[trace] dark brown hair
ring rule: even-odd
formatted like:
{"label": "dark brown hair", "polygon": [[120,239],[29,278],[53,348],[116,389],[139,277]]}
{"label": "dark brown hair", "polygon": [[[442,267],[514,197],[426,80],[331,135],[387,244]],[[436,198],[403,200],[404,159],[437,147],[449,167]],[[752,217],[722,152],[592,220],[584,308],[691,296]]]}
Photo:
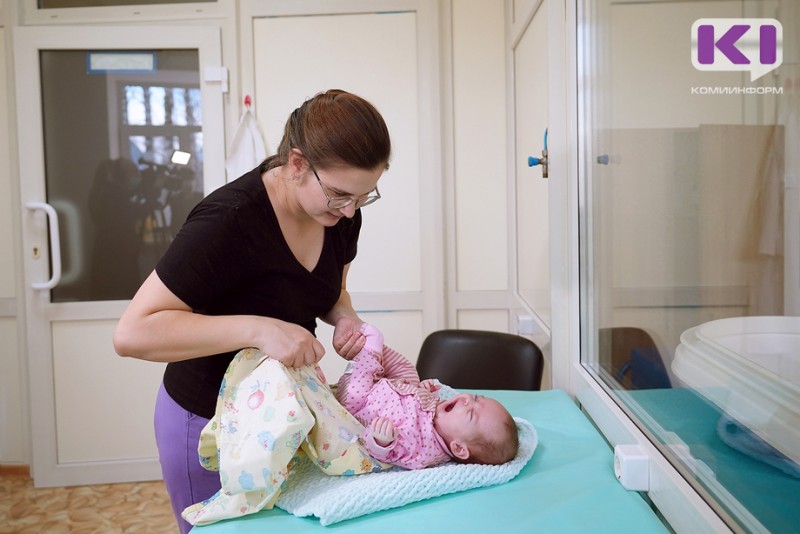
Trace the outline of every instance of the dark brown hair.
{"label": "dark brown hair", "polygon": [[511,414],[506,411],[505,416],[501,424],[502,429],[499,436],[480,436],[468,444],[470,451],[470,455],[463,463],[473,463],[491,465],[499,465],[507,462],[515,458],[517,454],[519,446],[518,431],[516,424]]}
{"label": "dark brown hair", "polygon": [[261,165],[261,172],[286,164],[291,149],[299,149],[314,166],[320,168],[352,167],[368,170],[381,166],[388,170],[391,151],[391,143],[387,127],[382,117],[375,107],[363,98],[343,90],[331,89],[305,101],[300,107],[294,110],[286,123],[283,136],[276,154],[267,158]]}

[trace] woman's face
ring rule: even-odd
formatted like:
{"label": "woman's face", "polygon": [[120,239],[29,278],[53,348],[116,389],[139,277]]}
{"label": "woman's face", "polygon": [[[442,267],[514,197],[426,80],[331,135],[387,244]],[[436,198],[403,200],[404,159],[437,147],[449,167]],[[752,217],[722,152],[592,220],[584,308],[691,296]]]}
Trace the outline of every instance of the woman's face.
{"label": "woman's face", "polygon": [[[382,166],[371,170],[367,170],[350,167],[334,167],[327,169],[318,168],[314,169],[307,165],[307,171],[303,178],[302,184],[298,191],[300,203],[308,215],[324,226],[334,226],[342,217],[353,218],[356,208],[356,200],[373,194],[383,170]],[[328,206],[329,199],[337,199],[345,197],[355,199],[351,204],[341,208],[332,208]]]}

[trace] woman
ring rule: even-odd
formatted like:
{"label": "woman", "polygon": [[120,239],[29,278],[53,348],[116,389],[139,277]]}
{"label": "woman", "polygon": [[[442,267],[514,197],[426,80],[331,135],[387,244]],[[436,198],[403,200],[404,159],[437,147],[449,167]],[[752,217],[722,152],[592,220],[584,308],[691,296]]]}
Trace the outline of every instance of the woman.
{"label": "woman", "polygon": [[364,346],[364,337],[345,285],[349,264],[354,259],[361,223],[360,208],[380,198],[376,183],[387,168],[392,146],[384,120],[373,106],[358,96],[337,89],[316,95],[293,112],[287,122],[277,154],[266,159],[259,167],[212,193],[194,209],[154,271],[143,284],[121,318],[114,335],[115,350],[123,356],[168,363],[156,402],[155,431],[164,480],[182,533],[192,527],[179,516],[185,507],[212,496],[220,487],[219,476],[200,467],[196,451],[200,430],[213,415],[222,376],[236,351],[251,346],[292,367],[318,362],[325,351],[314,335],[317,317],[334,326],[333,345],[338,353],[349,360]]}

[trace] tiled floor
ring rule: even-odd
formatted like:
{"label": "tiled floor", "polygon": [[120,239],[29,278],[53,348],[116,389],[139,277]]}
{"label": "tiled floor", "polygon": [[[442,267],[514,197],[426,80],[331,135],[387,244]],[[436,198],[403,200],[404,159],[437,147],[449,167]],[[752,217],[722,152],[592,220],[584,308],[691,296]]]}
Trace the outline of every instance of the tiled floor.
{"label": "tiled floor", "polygon": [[0,471],[0,533],[58,534],[62,533],[101,534],[133,533],[174,534],[177,528],[162,481],[148,482],[51,488],[34,488],[31,478],[21,470],[14,471],[5,469]]}

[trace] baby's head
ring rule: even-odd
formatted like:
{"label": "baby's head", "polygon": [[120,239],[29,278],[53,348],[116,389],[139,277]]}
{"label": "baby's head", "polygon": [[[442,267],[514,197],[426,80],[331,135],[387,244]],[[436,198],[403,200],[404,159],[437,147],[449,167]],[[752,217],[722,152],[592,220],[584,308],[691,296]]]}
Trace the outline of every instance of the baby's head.
{"label": "baby's head", "polygon": [[443,439],[456,459],[463,462],[497,465],[507,462],[515,457],[518,449],[518,437],[516,425],[510,413],[496,400],[478,395],[462,393],[449,399],[440,401],[436,408],[434,427]]}

